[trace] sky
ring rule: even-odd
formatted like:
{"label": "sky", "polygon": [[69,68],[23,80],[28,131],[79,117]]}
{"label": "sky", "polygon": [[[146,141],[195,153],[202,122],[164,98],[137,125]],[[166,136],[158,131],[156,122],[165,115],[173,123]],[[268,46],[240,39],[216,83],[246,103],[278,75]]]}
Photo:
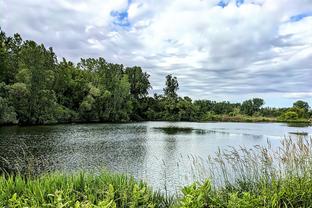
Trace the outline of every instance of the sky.
{"label": "sky", "polygon": [[278,107],[291,106],[294,101],[300,99],[307,100],[312,106],[312,0],[87,0],[0,0],[0,27],[9,35],[20,33],[24,39],[30,39],[53,48],[59,59],[63,57],[77,63],[81,58],[95,57],[104,57],[107,61],[132,66],[136,65],[140,66],[151,75],[150,80],[153,87],[150,93],[162,93],[166,74],[172,74],[178,78],[180,88],[178,92],[182,96],[188,96],[193,99],[228,100],[232,102],[237,102],[255,97],[264,97],[267,106]]}

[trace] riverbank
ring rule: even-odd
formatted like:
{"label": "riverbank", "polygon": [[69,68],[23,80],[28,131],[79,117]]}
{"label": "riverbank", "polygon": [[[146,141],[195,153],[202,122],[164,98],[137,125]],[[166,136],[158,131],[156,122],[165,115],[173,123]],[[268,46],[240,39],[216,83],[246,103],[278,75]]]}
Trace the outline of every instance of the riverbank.
{"label": "riverbank", "polygon": [[[312,138],[308,139],[300,137],[293,140],[287,139],[282,141],[280,149],[272,150],[269,143],[267,147],[257,147],[250,149],[242,148],[238,149],[232,148],[226,151],[220,151],[206,162],[212,166],[205,171],[211,171],[210,178],[182,187],[175,195],[170,195],[164,190],[153,190],[147,183],[136,180],[131,176],[112,173],[104,171],[96,174],[86,173],[67,174],[63,173],[51,173],[42,175],[38,177],[30,175],[24,176],[18,175],[0,175],[0,207],[7,207],[113,207],[181,207],[185,208],[200,207],[309,207],[312,203]],[[194,167],[200,169],[200,165]]]}
{"label": "riverbank", "polygon": [[99,175],[93,175],[81,173],[73,175],[55,174],[47,175],[32,179],[19,176],[0,176],[0,206],[5,207],[103,207],[107,208],[122,207],[182,207],[186,208],[201,207],[286,207],[309,207],[312,203],[312,179],[307,175],[270,180],[264,177],[258,183],[254,184],[246,180],[241,180],[238,185],[222,187],[218,189],[214,189],[209,179],[202,183],[195,183],[189,186],[182,188],[179,196],[169,196],[157,191],[152,190],[146,183],[134,180],[132,177],[103,172]]}
{"label": "riverbank", "polygon": [[312,125],[312,120],[307,119],[287,120],[282,120],[277,118],[271,117],[266,117],[256,116],[258,117],[241,115],[236,116],[222,115],[214,115],[209,118],[201,120],[184,121],[178,120],[151,120],[131,121],[115,122],[87,121],[89,122],[81,121],[77,120],[68,122],[52,122],[41,124],[20,124],[16,123],[6,124],[0,124],[0,128],[2,126],[34,126],[49,125],[70,124],[101,124],[105,123],[109,124],[128,123],[136,123],[152,121],[163,122],[198,122],[202,123],[209,122],[227,122],[248,123],[262,123],[266,122],[273,123],[280,123],[299,124],[303,124],[303,126],[308,126]]}

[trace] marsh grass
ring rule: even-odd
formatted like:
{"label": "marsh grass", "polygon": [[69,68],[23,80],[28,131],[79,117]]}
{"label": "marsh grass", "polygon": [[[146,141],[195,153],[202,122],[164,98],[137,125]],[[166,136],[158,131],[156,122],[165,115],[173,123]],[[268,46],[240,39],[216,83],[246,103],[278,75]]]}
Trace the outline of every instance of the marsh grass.
{"label": "marsh grass", "polygon": [[238,148],[230,148],[226,150],[219,150],[216,155],[205,160],[198,158],[193,158],[193,167],[198,173],[207,175],[198,178],[210,178],[210,180],[205,179],[187,186],[182,189],[182,195],[179,201],[181,207],[312,207],[312,138],[300,137],[293,139],[287,138],[282,141],[279,148],[272,148],[271,144],[268,142],[266,146],[256,146],[250,149],[242,147]]}

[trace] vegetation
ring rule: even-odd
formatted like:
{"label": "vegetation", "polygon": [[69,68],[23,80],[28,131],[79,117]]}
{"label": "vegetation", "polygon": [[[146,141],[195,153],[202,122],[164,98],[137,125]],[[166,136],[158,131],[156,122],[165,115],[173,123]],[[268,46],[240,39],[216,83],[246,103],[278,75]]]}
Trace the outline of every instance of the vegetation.
{"label": "vegetation", "polygon": [[[195,162],[200,160],[195,159],[194,168],[196,167],[198,172],[208,173],[210,180],[205,180],[200,183],[197,182],[182,189],[182,196],[179,200],[180,207],[311,207],[312,191],[311,187],[312,183],[312,138],[308,139],[302,139],[305,137],[299,137],[296,140],[288,139],[283,140],[280,149],[272,148],[270,143],[265,147],[257,146],[251,149],[241,147],[240,149],[231,148],[227,150],[219,150],[215,157],[209,157],[207,161],[201,162]],[[205,162],[207,167],[203,168]]]}
{"label": "vegetation", "polygon": [[[270,144],[266,147],[257,147],[250,149],[242,148],[219,151],[214,157],[209,157],[207,161],[200,160],[209,166],[205,171],[209,175],[208,179],[183,187],[179,195],[171,196],[153,190],[142,181],[137,181],[132,177],[105,172],[98,174],[83,173],[68,175],[59,173],[44,175],[38,177],[15,175],[0,175],[0,207],[7,207],[133,207],[180,207],[189,208],[196,207],[200,208],[211,207],[310,207],[312,203],[312,139],[300,138],[296,140],[287,139],[283,140],[281,148],[277,150],[272,148]],[[194,166],[198,169],[204,166],[195,162]]]}
{"label": "vegetation", "polygon": [[0,189],[2,190],[0,194],[0,207],[73,207],[77,208],[82,207],[101,207],[105,208],[122,207],[162,207],[169,206],[169,202],[162,194],[155,192],[144,183],[135,181],[134,178],[123,175],[119,175],[108,173],[104,171],[99,175],[94,175],[81,173],[72,175],[56,174],[42,176],[38,178],[26,178],[19,175],[15,176],[4,176],[0,177]]}
{"label": "vegetation", "polygon": [[7,37],[5,33],[0,30],[0,124],[39,124],[81,122],[117,122],[151,120],[184,121],[299,121],[307,122],[312,116],[311,110],[307,102],[297,100],[291,108],[272,108],[262,107],[264,103],[263,99],[257,98],[247,100],[241,103],[219,102],[207,100],[193,100],[188,97],[180,97],[177,92],[179,88],[178,79],[171,75],[167,75],[163,95],[148,96],[148,92],[151,87],[149,80],[149,75],[138,66],[130,67],[106,62],[103,58],[94,58],[82,59],[79,63],[75,64],[65,59],[58,60],[52,48],[47,48],[32,41],[23,41],[18,33],[11,37]]}

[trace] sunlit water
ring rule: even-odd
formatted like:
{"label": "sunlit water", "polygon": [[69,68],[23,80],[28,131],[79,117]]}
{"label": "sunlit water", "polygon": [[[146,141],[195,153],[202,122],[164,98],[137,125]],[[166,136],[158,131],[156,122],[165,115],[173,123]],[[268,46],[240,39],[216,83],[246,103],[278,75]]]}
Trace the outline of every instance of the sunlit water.
{"label": "sunlit water", "polygon": [[[80,170],[97,172],[102,169],[126,173],[144,180],[157,189],[166,189],[172,192],[178,190],[180,186],[192,182],[194,174],[190,164],[193,157],[199,157],[204,159],[216,152],[219,148],[223,149],[232,146],[236,147],[243,146],[248,148],[257,145],[266,145],[268,140],[276,148],[282,138],[290,136],[290,132],[304,132],[312,136],[312,127],[290,127],[286,124],[274,123],[226,123],[222,122],[212,123],[166,122],[141,122],[143,123],[120,124],[75,124],[47,126],[19,127],[0,127],[0,167],[8,171],[15,168],[17,164],[22,167],[26,160],[30,168],[38,172],[59,171],[70,172]],[[169,126],[182,127],[190,127],[202,131],[179,132],[168,134],[160,129],[156,128]]]}

